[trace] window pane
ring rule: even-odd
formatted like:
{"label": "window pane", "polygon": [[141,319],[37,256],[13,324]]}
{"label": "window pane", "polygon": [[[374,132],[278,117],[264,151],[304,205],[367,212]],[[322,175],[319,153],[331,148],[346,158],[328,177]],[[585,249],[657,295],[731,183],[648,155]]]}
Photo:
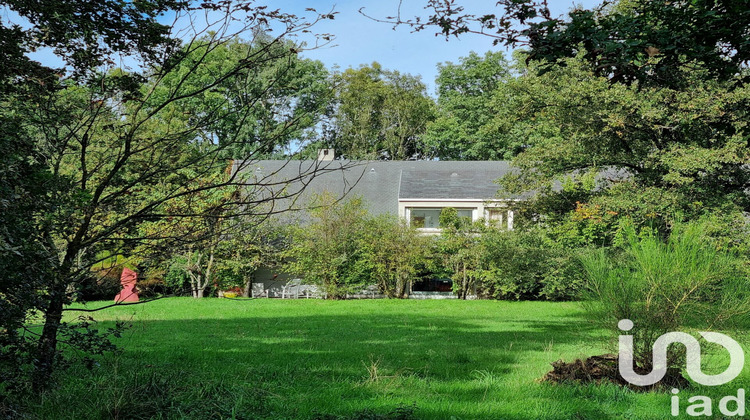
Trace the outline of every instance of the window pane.
{"label": "window pane", "polygon": [[415,208],[411,210],[411,224],[418,228],[430,228],[434,229],[439,227],[439,223],[440,209],[423,209]]}
{"label": "window pane", "polygon": [[470,222],[473,218],[473,210],[471,209],[457,209],[457,213],[460,218],[468,218]]}
{"label": "window pane", "polygon": [[502,224],[503,218],[504,210],[495,209],[492,209],[488,210],[488,218],[490,223],[494,225],[499,226]]}
{"label": "window pane", "polygon": [[[436,229],[440,227],[439,224],[440,215],[443,209],[441,208],[410,208],[410,224],[415,227],[420,228]],[[473,219],[473,209],[456,209],[458,217],[465,219],[470,223]]]}

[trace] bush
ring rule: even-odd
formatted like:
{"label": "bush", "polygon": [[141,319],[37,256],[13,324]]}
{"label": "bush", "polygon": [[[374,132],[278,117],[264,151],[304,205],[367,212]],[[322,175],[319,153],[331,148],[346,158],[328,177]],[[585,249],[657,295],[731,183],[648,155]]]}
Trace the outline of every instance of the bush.
{"label": "bush", "polygon": [[548,262],[542,275],[541,282],[542,286],[538,296],[542,299],[556,301],[576,300],[580,298],[586,284],[586,274],[580,259],[580,252],[558,249],[548,249]]}
{"label": "bush", "polygon": [[[719,328],[729,322],[745,318],[750,311],[750,285],[743,270],[743,260],[735,251],[723,248],[705,234],[705,222],[694,222],[689,224],[677,223],[666,241],[650,230],[636,231],[632,224],[624,226],[622,233],[623,245],[620,249],[607,250],[601,249],[581,259],[588,277],[587,308],[593,318],[602,322],[617,335],[621,334],[616,325],[620,319],[631,319],[635,325],[632,333],[635,341],[634,362],[643,369],[650,369],[653,344],[658,336],[687,326],[704,329]],[[677,365],[678,355],[673,348],[669,358],[672,367]]]}
{"label": "bush", "polygon": [[410,283],[414,281],[420,267],[426,265],[426,252],[429,239],[419,235],[415,228],[410,226],[394,217],[382,216],[369,219],[364,232],[366,236],[362,242],[364,249],[364,257],[370,269],[371,279],[386,296],[393,298],[403,298],[409,295]]}
{"label": "bush", "polygon": [[167,293],[167,287],[165,279],[167,273],[165,269],[157,267],[149,267],[139,274],[137,285],[140,298],[147,298],[156,296]]}
{"label": "bush", "polygon": [[317,285],[332,299],[344,298],[347,294],[357,292],[367,285],[373,283],[370,266],[365,254],[363,243],[367,226],[368,216],[361,199],[355,197],[344,203],[339,203],[332,194],[324,194],[316,198],[314,208],[310,212],[312,221],[303,227],[295,228],[292,233],[293,239],[286,255],[289,259],[286,265],[286,271],[304,278],[306,282]]}
{"label": "bush", "polygon": [[188,260],[182,255],[177,254],[173,256],[167,263],[168,267],[164,278],[164,282],[167,288],[173,293],[179,295],[190,295],[190,290],[189,277],[184,268]]}
{"label": "bush", "polygon": [[122,272],[122,267],[109,270],[99,270],[94,272],[92,276],[87,277],[82,283],[78,299],[79,301],[112,300],[121,291],[122,287],[120,281],[120,276]]}
{"label": "bush", "polygon": [[483,251],[481,245],[481,233],[487,229],[482,222],[472,222],[467,218],[459,217],[456,209],[448,207],[442,210],[439,217],[439,223],[443,230],[437,242],[437,248],[441,254],[444,267],[450,272],[453,283],[452,288],[454,293],[461,299],[466,299],[468,294],[476,292],[479,281],[486,273],[482,265],[482,259]]}
{"label": "bush", "polygon": [[310,211],[311,224],[292,230],[293,239],[286,254],[289,259],[286,265],[287,271],[304,278],[306,282],[320,286],[329,298],[336,299],[361,291],[366,285],[377,285],[381,292],[389,297],[402,298],[407,296],[419,268],[426,265],[427,239],[418,235],[417,230],[396,218],[385,216],[375,217],[368,214],[360,198],[354,197],[343,203],[337,203],[333,196],[325,194],[317,198],[318,207]]}
{"label": "bush", "polygon": [[483,296],[499,299],[528,300],[571,300],[577,298],[584,285],[584,271],[576,252],[555,247],[547,241],[542,232],[538,230],[514,231],[493,230],[484,234],[482,241],[484,274],[482,277],[481,288]]}

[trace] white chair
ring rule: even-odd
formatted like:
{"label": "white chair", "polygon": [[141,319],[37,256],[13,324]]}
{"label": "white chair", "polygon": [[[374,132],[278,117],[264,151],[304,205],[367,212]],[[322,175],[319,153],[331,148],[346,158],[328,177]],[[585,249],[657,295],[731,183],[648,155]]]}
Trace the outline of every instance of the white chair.
{"label": "white chair", "polygon": [[295,295],[295,298],[299,298],[300,287],[301,283],[301,279],[297,278],[291,280],[285,284],[282,288],[282,298],[283,300],[287,294],[290,298],[293,291]]}
{"label": "white chair", "polygon": [[250,293],[250,297],[269,297],[268,294],[268,290],[265,289],[265,284],[263,283],[253,283],[252,286]]}

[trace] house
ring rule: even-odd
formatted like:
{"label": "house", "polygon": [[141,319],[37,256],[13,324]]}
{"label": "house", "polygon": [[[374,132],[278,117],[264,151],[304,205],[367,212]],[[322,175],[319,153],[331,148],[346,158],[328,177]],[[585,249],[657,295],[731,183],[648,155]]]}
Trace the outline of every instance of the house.
{"label": "house", "polygon": [[[320,159],[305,161],[290,161],[266,160],[253,162],[244,166],[241,170],[263,180],[263,184],[277,185],[277,190],[266,190],[267,197],[288,197],[275,200],[273,211],[284,212],[290,209],[303,210],[313,197],[327,191],[337,197],[359,196],[370,213],[374,215],[391,214],[404,219],[428,235],[439,233],[438,218],[442,208],[451,207],[457,209],[459,215],[475,221],[483,220],[513,229],[514,205],[523,196],[498,197],[499,186],[495,181],[513,170],[507,161],[356,161]],[[282,216],[292,221],[304,216],[292,212]]]}
{"label": "house", "polygon": [[[267,198],[274,198],[272,212],[280,212],[276,217],[290,223],[304,223],[306,212],[289,210],[304,210],[315,196],[328,191],[338,197],[360,196],[367,210],[373,215],[390,214],[403,218],[425,234],[434,235],[440,233],[439,218],[441,210],[448,207],[456,208],[459,215],[475,221],[484,220],[513,230],[514,204],[523,196],[498,197],[499,186],[495,181],[513,170],[507,161],[353,161],[333,159],[333,150],[321,151],[318,160],[296,161],[262,160],[244,164],[235,163],[235,169],[259,180],[266,186],[264,190],[255,192]],[[284,285],[289,281],[289,277],[267,270],[258,270],[255,281],[265,285],[253,293],[281,297]]]}

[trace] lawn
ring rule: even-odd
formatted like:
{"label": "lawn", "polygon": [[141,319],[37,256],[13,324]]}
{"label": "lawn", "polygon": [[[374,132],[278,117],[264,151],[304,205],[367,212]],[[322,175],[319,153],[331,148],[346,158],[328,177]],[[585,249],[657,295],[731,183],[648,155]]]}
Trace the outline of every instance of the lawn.
{"label": "lawn", "polygon": [[[661,419],[669,417],[670,393],[637,393],[612,386],[556,386],[537,382],[557,359],[568,360],[604,352],[607,344],[603,331],[594,328],[576,303],[433,300],[426,301],[400,300],[323,301],[319,300],[247,300],[172,298],[141,305],[110,308],[94,314],[104,327],[113,320],[124,320],[133,325],[117,342],[123,349],[120,355],[102,357],[92,371],[74,367],[60,379],[60,385],[33,408],[40,418],[73,419],[124,418],[288,418],[363,419],[387,418],[482,419]],[[736,392],[738,383],[750,383],[747,371],[729,387],[686,390],[683,394],[720,396]],[[91,303],[88,308],[105,304]]]}

